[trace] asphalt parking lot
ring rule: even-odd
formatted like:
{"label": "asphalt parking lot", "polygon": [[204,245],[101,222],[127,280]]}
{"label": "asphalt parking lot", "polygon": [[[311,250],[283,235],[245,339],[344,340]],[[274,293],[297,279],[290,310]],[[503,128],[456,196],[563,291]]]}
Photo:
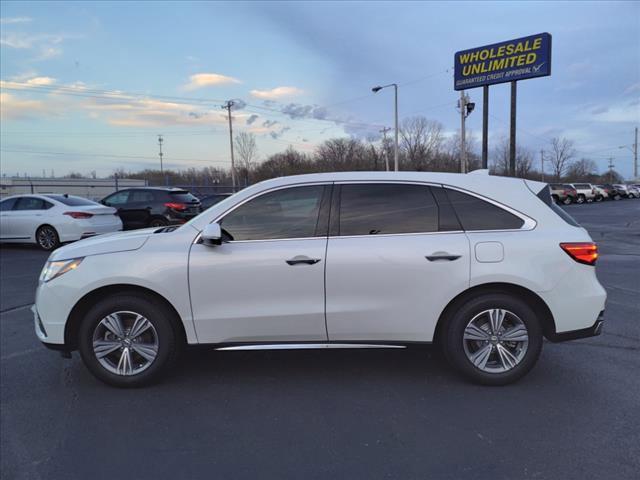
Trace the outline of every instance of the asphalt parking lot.
{"label": "asphalt parking lot", "polygon": [[560,344],[546,343],[538,366],[516,385],[494,388],[471,385],[452,373],[435,348],[408,350],[221,352],[199,349],[188,351],[179,366],[163,383],[146,389],[120,390],[102,385],[85,370],[76,352],[69,361],[41,346],[34,335],[30,309],[39,272],[48,254],[26,246],[1,246],[0,381],[1,402],[0,475],[3,479],[210,478],[478,479],[567,479],[638,478],[640,465],[640,199],[565,207],[587,229],[602,248],[596,274],[609,293],[604,333],[599,337]]}

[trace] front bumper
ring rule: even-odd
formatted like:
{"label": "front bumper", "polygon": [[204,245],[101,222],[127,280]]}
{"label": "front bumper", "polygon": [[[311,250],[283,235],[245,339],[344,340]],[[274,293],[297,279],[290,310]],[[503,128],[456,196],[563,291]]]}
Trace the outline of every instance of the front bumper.
{"label": "front bumper", "polygon": [[600,312],[600,313],[592,326],[582,329],[550,334],[546,336],[551,342],[555,343],[579,339],[587,338],[600,335],[601,334],[604,321],[604,310]]}

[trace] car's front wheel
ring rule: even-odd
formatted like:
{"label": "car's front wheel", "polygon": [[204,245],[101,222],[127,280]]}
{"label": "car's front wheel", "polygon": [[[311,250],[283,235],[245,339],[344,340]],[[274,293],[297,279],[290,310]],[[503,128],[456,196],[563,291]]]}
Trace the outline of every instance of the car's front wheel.
{"label": "car's front wheel", "polygon": [[566,196],[563,200],[562,202],[564,205],[568,205],[572,203],[572,198],[570,196]]}
{"label": "car's front wheel", "polygon": [[135,387],[152,383],[161,377],[175,359],[178,351],[177,338],[170,313],[159,304],[144,296],[132,295],[115,295],[101,300],[88,311],[80,326],[78,346],[83,361],[92,374],[104,382],[117,387]]}
{"label": "car's front wheel", "polygon": [[456,369],[475,382],[487,385],[505,385],[516,381],[530,371],[537,361],[542,347],[542,332],[539,320],[527,303],[513,296],[502,293],[492,293],[473,298],[462,305],[450,317],[445,328],[444,349],[446,357]]}
{"label": "car's front wheel", "polygon": [[581,204],[585,203],[586,199],[586,198],[584,194],[579,194],[577,199],[577,203],[580,204]]}

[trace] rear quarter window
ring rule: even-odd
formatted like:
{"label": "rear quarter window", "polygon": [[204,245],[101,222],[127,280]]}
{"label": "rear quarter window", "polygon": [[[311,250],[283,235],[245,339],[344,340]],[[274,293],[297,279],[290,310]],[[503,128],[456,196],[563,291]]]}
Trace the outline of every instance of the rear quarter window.
{"label": "rear quarter window", "polygon": [[576,227],[580,227],[580,224],[570,215],[554,202],[551,195],[549,186],[545,186],[536,196],[541,200],[568,224]]}
{"label": "rear quarter window", "polygon": [[524,224],[524,220],[500,207],[474,196],[456,190],[446,189],[445,190],[450,202],[453,207],[462,226],[465,231],[496,230],[508,230],[521,228]]}

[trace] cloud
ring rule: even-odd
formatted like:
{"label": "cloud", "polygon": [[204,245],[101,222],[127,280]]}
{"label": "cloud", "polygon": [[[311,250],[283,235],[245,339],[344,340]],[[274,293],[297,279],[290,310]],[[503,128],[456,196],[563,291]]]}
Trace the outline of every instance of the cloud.
{"label": "cloud", "polygon": [[279,123],[278,121],[274,120],[267,120],[262,123],[262,126],[266,128],[270,128],[275,125]]}
{"label": "cloud", "polygon": [[246,121],[246,125],[250,125],[254,123],[259,117],[260,116],[256,114],[252,114],[252,115],[248,117]]}
{"label": "cloud", "polygon": [[591,110],[592,115],[593,114],[597,114],[606,113],[609,109],[609,108],[605,106],[601,106]]}
{"label": "cloud", "polygon": [[270,135],[272,139],[277,139],[283,135],[286,131],[290,130],[290,127],[286,126],[283,126],[280,130],[276,131],[273,131],[269,132],[269,136]]}
{"label": "cloud", "polygon": [[0,103],[2,107],[0,110],[0,114],[3,121],[10,120],[22,120],[37,117],[56,115],[60,113],[58,106],[52,105],[51,103],[37,100],[19,98],[10,94],[2,92],[0,95]]}
{"label": "cloud", "polygon": [[0,79],[0,87],[4,88],[19,89],[28,89],[32,87],[45,86],[49,86],[55,84],[56,79],[52,78],[53,77],[39,76],[29,78],[21,77],[14,77],[14,80],[6,81]]}
{"label": "cloud", "polygon": [[37,56],[31,60],[37,61],[47,59],[61,55],[63,51],[60,45],[67,39],[72,38],[78,38],[69,35],[57,34],[32,34],[21,32],[3,33],[0,37],[0,45],[11,48],[16,49],[33,50],[37,52]]}
{"label": "cloud", "polygon": [[259,90],[255,89],[250,91],[251,95],[257,98],[265,100],[271,100],[284,98],[296,96],[300,95],[304,93],[302,90],[295,87],[287,86],[281,86],[268,90]]}
{"label": "cloud", "polygon": [[624,94],[627,94],[640,91],[640,82],[639,82],[632,84],[628,87],[625,89]]}
{"label": "cloud", "polygon": [[618,105],[603,109],[597,109],[603,111],[591,111],[596,120],[608,123],[636,123],[640,122],[640,113],[635,105],[630,107],[625,105]]}
{"label": "cloud", "polygon": [[5,25],[10,24],[27,23],[32,21],[32,18],[28,17],[2,17],[4,18],[0,18],[0,24]]}
{"label": "cloud", "polygon": [[310,118],[320,120],[328,119],[328,110],[324,107],[313,105],[309,105],[290,103],[281,108],[281,112],[286,115],[287,115],[292,119],[297,119]]}
{"label": "cloud", "polygon": [[183,89],[188,90],[194,90],[207,87],[220,85],[235,84],[242,83],[237,79],[232,77],[214,73],[200,73],[189,76],[189,83],[183,86]]}

